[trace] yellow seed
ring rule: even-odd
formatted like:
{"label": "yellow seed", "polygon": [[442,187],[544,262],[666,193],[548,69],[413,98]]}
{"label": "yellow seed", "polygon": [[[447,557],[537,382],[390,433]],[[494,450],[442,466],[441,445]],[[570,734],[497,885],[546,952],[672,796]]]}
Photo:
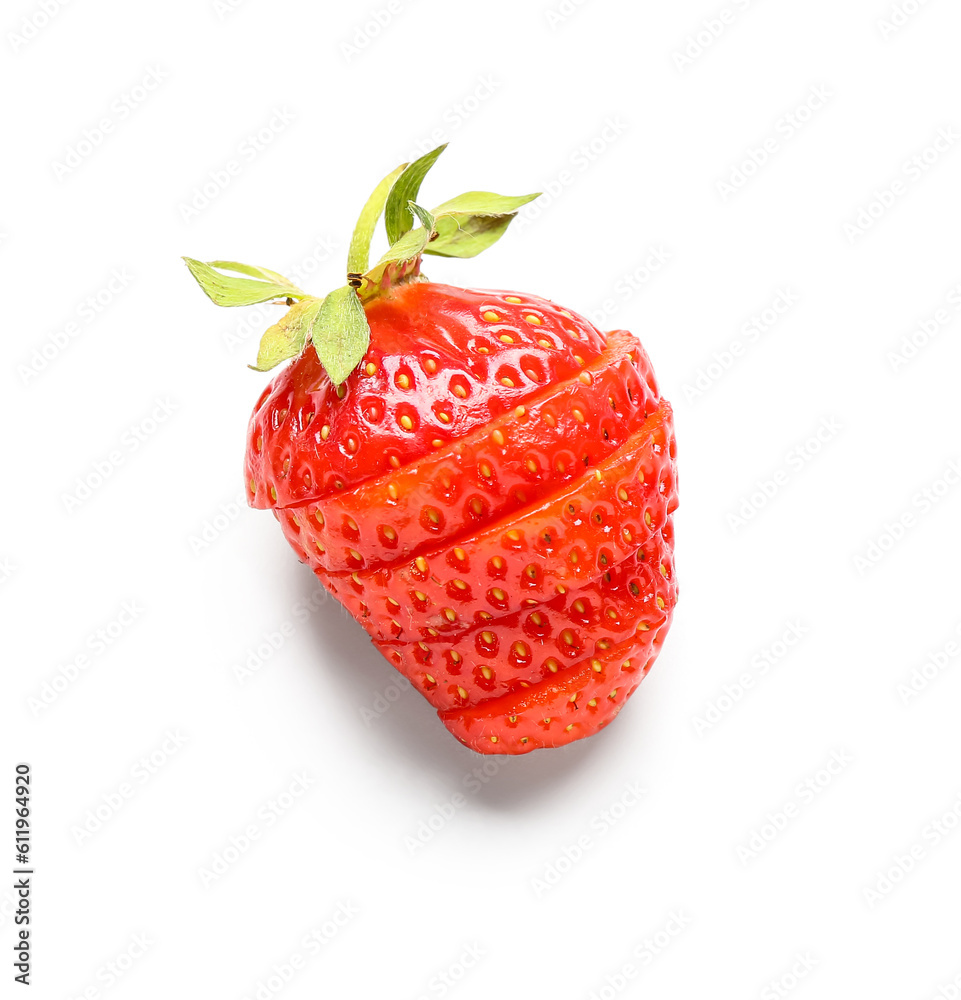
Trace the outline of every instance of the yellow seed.
{"label": "yellow seed", "polygon": [[644,481],[645,483],[645,478],[643,470],[638,471],[638,481],[643,483]]}
{"label": "yellow seed", "polygon": [[533,613],[530,617],[531,622],[536,626],[540,626],[543,622],[543,617],[538,613]]}
{"label": "yellow seed", "polygon": [[493,676],[492,672],[489,667],[484,666],[481,670],[482,675],[486,680],[490,680]]}
{"label": "yellow seed", "polygon": [[553,658],[550,658],[544,663],[551,672],[556,673],[558,669],[559,665],[557,660]]}
{"label": "yellow seed", "polygon": [[659,567],[662,576],[666,578],[668,574],[668,572],[666,567],[662,562]]}
{"label": "yellow seed", "polygon": [[496,322],[501,318],[494,312],[489,310],[484,312],[482,317],[485,321],[492,322]]}
{"label": "yellow seed", "polygon": [[595,672],[601,672],[603,668],[602,662],[595,658],[591,660],[591,664],[592,668]]}
{"label": "yellow seed", "polygon": [[526,412],[526,408],[523,406],[519,406],[515,408],[515,417],[520,418],[524,416]]}
{"label": "yellow seed", "polygon": [[498,737],[496,736],[491,736],[490,738],[490,742],[494,743],[498,742]]}
{"label": "yellow seed", "polygon": [[365,370],[367,374],[371,376],[375,374],[377,370],[377,366],[375,363],[371,362],[366,365]]}
{"label": "yellow seed", "polygon": [[613,620],[617,618],[617,614],[616,610],[612,608],[613,609],[608,609],[606,613],[609,618]]}
{"label": "yellow seed", "polygon": [[392,598],[387,598],[387,603],[389,607],[394,608],[399,608],[400,606],[399,602]]}
{"label": "yellow seed", "polygon": [[517,715],[511,715],[513,716],[509,716],[509,722],[513,724],[514,723],[516,723],[517,719]]}
{"label": "yellow seed", "polygon": [[570,696],[569,701],[571,703],[577,702],[576,701],[578,694],[576,691],[575,693]]}
{"label": "yellow seed", "polygon": [[467,394],[467,390],[462,385],[456,384],[452,388],[453,393],[461,398],[465,398]]}
{"label": "yellow seed", "polygon": [[436,510],[430,509],[427,512],[428,518],[432,524],[437,525],[440,521],[440,516]]}
{"label": "yellow seed", "polygon": [[506,387],[514,387],[515,383],[510,377],[505,377],[500,380],[502,385]]}
{"label": "yellow seed", "polygon": [[325,519],[322,513],[319,509],[314,513],[315,518],[322,527],[325,523]]}
{"label": "yellow seed", "polygon": [[562,595],[566,593],[566,588],[562,585],[557,585],[555,589],[557,594]]}
{"label": "yellow seed", "polygon": [[552,414],[548,412],[543,412],[543,419],[546,424],[552,428],[556,426],[556,420]]}
{"label": "yellow seed", "polygon": [[507,537],[510,541],[516,542],[520,541],[521,535],[517,530],[511,530],[507,532]]}
{"label": "yellow seed", "polygon": [[410,377],[405,373],[399,373],[396,378],[396,384],[401,388],[407,390],[410,386]]}
{"label": "yellow seed", "polygon": [[413,422],[410,416],[405,414],[400,417],[400,424],[404,429],[410,431],[413,427]]}
{"label": "yellow seed", "polygon": [[360,553],[352,547],[349,551],[349,555],[351,559],[357,560],[361,559]]}
{"label": "yellow seed", "polygon": [[543,719],[543,722],[548,725],[549,725],[551,721],[551,717],[546,717],[548,718]]}
{"label": "yellow seed", "polygon": [[652,519],[650,511],[646,511],[644,516],[645,522],[649,527],[652,526]]}
{"label": "yellow seed", "polygon": [[525,743],[529,742],[529,738],[525,736],[526,737],[522,737],[520,741],[523,744],[527,744]]}
{"label": "yellow seed", "polygon": [[578,554],[575,550],[570,553],[570,561],[575,564],[578,562]]}
{"label": "yellow seed", "polygon": [[426,573],[428,569],[428,564],[423,556],[418,556],[415,560],[415,565],[418,570],[422,573]]}
{"label": "yellow seed", "polygon": [[460,698],[466,700],[468,696],[466,690],[462,687],[458,687],[457,692]]}
{"label": "yellow seed", "polygon": [[504,565],[504,561],[502,557],[496,556],[492,558],[491,562],[495,569],[498,570],[502,569]]}
{"label": "yellow seed", "polygon": [[514,344],[514,338],[507,334],[503,334],[498,337],[500,341],[506,344]]}
{"label": "yellow seed", "polygon": [[480,516],[483,512],[483,506],[480,500],[474,499],[471,503],[471,509],[475,515]]}
{"label": "yellow seed", "polygon": [[490,478],[492,474],[492,470],[490,465],[486,463],[482,463],[479,470],[482,476],[486,478]]}
{"label": "yellow seed", "polygon": [[527,322],[533,325],[541,325],[542,321],[540,318],[532,314],[527,314],[524,318]]}
{"label": "yellow seed", "polygon": [[346,445],[349,452],[354,453],[358,450],[358,442],[356,438],[349,436],[346,441]]}
{"label": "yellow seed", "polygon": [[537,373],[531,369],[525,369],[524,373],[531,381],[538,382],[540,381],[539,377]]}
{"label": "yellow seed", "polygon": [[326,440],[330,433],[330,425],[324,425],[321,429],[321,439]]}
{"label": "yellow seed", "polygon": [[480,611],[476,614],[481,620],[486,621],[490,621],[493,616],[489,613],[485,611]]}
{"label": "yellow seed", "polygon": [[538,470],[538,464],[533,459],[529,458],[526,462],[526,466],[531,473],[536,473]]}
{"label": "yellow seed", "polygon": [[516,655],[520,657],[525,657],[530,654],[528,647],[522,642],[514,642],[513,650]]}
{"label": "yellow seed", "polygon": [[574,611],[579,614],[583,614],[585,610],[585,606],[582,600],[579,599],[574,602],[572,606]]}
{"label": "yellow seed", "polygon": [[318,541],[315,541],[315,545],[319,553],[324,554],[326,550],[322,543]]}
{"label": "yellow seed", "polygon": [[491,435],[492,439],[496,445],[503,446],[505,442],[504,434],[499,429],[495,429]]}
{"label": "yellow seed", "polygon": [[275,487],[271,486],[270,489],[270,495],[273,501],[277,501],[277,493]]}
{"label": "yellow seed", "polygon": [[614,689],[609,695],[608,697],[613,701],[616,697],[617,693],[617,689]]}
{"label": "yellow seed", "polygon": [[489,354],[490,352],[489,348],[485,346],[477,346],[477,352],[484,354]]}
{"label": "yellow seed", "polygon": [[346,525],[348,529],[353,532],[356,532],[358,529],[356,522],[351,518],[347,518]]}
{"label": "yellow seed", "polygon": [[460,580],[454,580],[453,583],[456,588],[462,590],[466,590],[468,586],[464,581]]}
{"label": "yellow seed", "polygon": [[387,488],[389,495],[392,499],[396,500],[398,497],[398,491],[396,485],[390,483]]}
{"label": "yellow seed", "polygon": [[439,420],[445,423],[449,423],[452,419],[450,414],[444,411],[439,411],[437,415]]}
{"label": "yellow seed", "polygon": [[481,632],[481,638],[484,643],[488,645],[492,644],[494,640],[494,637],[492,633],[488,631]]}
{"label": "yellow seed", "polygon": [[637,627],[637,631],[649,631],[650,627],[649,623],[645,622],[641,622]]}
{"label": "yellow seed", "polygon": [[565,731],[570,732],[573,728],[573,724],[569,724],[565,729]]}
{"label": "yellow seed", "polygon": [[[586,385],[591,385],[593,380],[590,372],[581,372],[578,377],[579,381]],[[584,364],[584,360],[578,356],[575,356],[575,360],[582,365]]]}
{"label": "yellow seed", "polygon": [[624,670],[630,669],[631,665],[631,661],[628,659],[629,660],[625,660],[623,664],[621,665],[621,669]]}
{"label": "yellow seed", "polygon": [[537,342],[540,347],[547,349],[551,349],[554,345],[550,341],[545,338],[540,338]]}
{"label": "yellow seed", "polygon": [[617,495],[619,499],[623,502],[627,502],[628,498],[627,491],[622,487],[618,489]]}
{"label": "yellow seed", "polygon": [[466,560],[466,555],[465,551],[461,548],[455,547],[453,551],[455,558],[461,561]]}
{"label": "yellow seed", "polygon": [[594,477],[597,481],[601,481],[602,479],[602,475],[599,469],[595,469],[594,472]]}
{"label": "yellow seed", "polygon": [[419,602],[425,602],[427,599],[427,595],[420,591],[414,591],[414,595],[415,599]]}
{"label": "yellow seed", "polygon": [[355,584],[360,585],[362,582],[359,576],[356,572],[352,574],[352,579]]}
{"label": "yellow seed", "polygon": [[662,597],[659,594],[656,599],[656,602],[660,610],[665,607],[665,603]]}
{"label": "yellow seed", "polygon": [[516,304],[522,302],[521,298],[514,296],[507,296],[505,301]]}
{"label": "yellow seed", "polygon": [[491,593],[496,601],[503,601],[506,596],[506,592],[499,588],[493,588]]}
{"label": "yellow seed", "polygon": [[252,477],[249,482],[249,488],[252,494],[256,494],[256,484]]}
{"label": "yellow seed", "polygon": [[574,636],[572,631],[566,628],[561,634],[561,638],[563,642],[567,645],[574,645]]}
{"label": "yellow seed", "polygon": [[437,363],[434,359],[428,358],[424,363],[424,367],[426,371],[430,374],[436,373],[437,367]]}
{"label": "yellow seed", "polygon": [[460,663],[463,657],[455,650],[451,650],[450,653],[451,660],[456,664]]}
{"label": "yellow seed", "polygon": [[572,414],[577,422],[581,423],[585,423],[585,416],[583,412],[577,408],[572,409]]}
{"label": "yellow seed", "polygon": [[433,448],[438,449],[442,447],[444,443],[441,439],[437,438],[431,440],[431,444]]}

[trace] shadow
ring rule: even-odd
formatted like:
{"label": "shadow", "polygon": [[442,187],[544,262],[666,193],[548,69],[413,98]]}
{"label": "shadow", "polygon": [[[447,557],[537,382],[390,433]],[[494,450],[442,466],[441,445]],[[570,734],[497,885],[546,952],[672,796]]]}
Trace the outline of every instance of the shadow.
{"label": "shadow", "polygon": [[[432,774],[452,791],[463,790],[465,779],[476,771],[481,781],[487,778],[479,791],[469,793],[475,803],[495,811],[521,811],[547,796],[561,794],[597,756],[606,757],[613,749],[608,731],[560,748],[535,750],[525,755],[480,755],[463,746],[449,734],[430,705],[414,688],[405,685],[402,677],[375,648],[364,630],[334,597],[329,596],[313,615],[307,627],[324,653],[324,663],[332,660],[349,665],[349,669],[325,672],[325,680],[343,687],[343,704],[350,707],[358,747],[365,747],[372,757],[399,759],[421,772]],[[375,697],[394,685],[402,686],[400,696],[375,718],[364,721],[360,709],[373,707]],[[302,587],[305,598],[316,590],[317,579],[304,573]]]}

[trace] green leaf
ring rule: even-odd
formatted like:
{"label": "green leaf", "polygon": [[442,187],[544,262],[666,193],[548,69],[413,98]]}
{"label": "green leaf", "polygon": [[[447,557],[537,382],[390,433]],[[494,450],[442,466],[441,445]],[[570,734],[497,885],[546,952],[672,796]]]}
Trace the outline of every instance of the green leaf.
{"label": "green leaf", "polygon": [[[191,273],[208,297],[219,306],[231,307],[255,304],[277,298],[297,297],[302,298],[307,294],[285,279],[283,284],[276,281],[257,280],[226,275],[214,270],[214,266],[223,266],[222,262],[213,265],[201,262],[188,257],[183,257]],[[264,269],[247,268],[245,273]],[[230,269],[237,270],[237,266],[230,263]]]}
{"label": "green leaf", "polygon": [[522,196],[503,196],[490,192],[472,191],[465,193],[439,205],[432,210],[435,216],[451,213],[464,213],[474,215],[496,215],[513,214],[521,207],[539,197],[540,192]]}
{"label": "green leaf", "polygon": [[227,270],[283,285],[292,288],[297,288],[288,278],[274,271],[261,267],[246,265],[240,263],[227,261],[211,261],[209,266],[223,270]]}
{"label": "green leaf", "polygon": [[248,367],[258,371],[268,371],[282,362],[300,354],[311,335],[312,327],[323,304],[323,300],[309,297],[295,303],[279,321],[267,329],[262,336],[259,347],[256,364]]}
{"label": "green leaf", "polygon": [[404,163],[387,175],[377,186],[369,198],[361,212],[354,230],[348,253],[348,272],[361,274],[367,270],[369,263],[369,252],[371,240],[378,221],[398,177],[404,172],[408,165]]}
{"label": "green leaf", "polygon": [[428,237],[433,230],[435,220],[434,216],[412,200],[407,203],[410,209],[421,223],[421,224],[428,233]]}
{"label": "green leaf", "polygon": [[364,276],[366,280],[362,292],[364,299],[375,297],[385,286],[409,273],[413,265],[424,251],[430,239],[431,232],[421,226],[403,235]]}
{"label": "green leaf", "polygon": [[393,186],[387,199],[384,214],[385,225],[389,242],[392,246],[413,227],[413,219],[408,202],[416,201],[422,181],[437,159],[447,146],[446,142],[409,164]]}
{"label": "green leaf", "polygon": [[494,244],[504,233],[515,216],[514,214],[485,216],[456,213],[451,213],[438,216],[434,226],[437,236],[425,249],[425,253],[438,256],[464,258],[474,257]]}
{"label": "green leaf", "polygon": [[311,338],[321,363],[334,384],[339,386],[349,375],[365,355],[370,341],[370,331],[365,312],[355,289],[348,285],[334,290],[325,299],[313,324]]}

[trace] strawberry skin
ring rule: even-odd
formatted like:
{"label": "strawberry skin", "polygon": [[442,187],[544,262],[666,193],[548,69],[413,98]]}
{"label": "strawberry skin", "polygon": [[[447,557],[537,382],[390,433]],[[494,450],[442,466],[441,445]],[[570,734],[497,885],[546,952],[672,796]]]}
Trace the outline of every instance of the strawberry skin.
{"label": "strawberry skin", "polygon": [[650,667],[667,630],[676,599],[670,516],[677,504],[673,423],[641,344],[622,330],[605,336],[584,319],[533,295],[469,290],[422,282],[405,286],[367,310],[372,342],[361,364],[337,391],[309,347],[281,373],[258,403],[249,426],[246,472],[252,505],[273,510],[294,550],[367,630],[384,656],[438,709],[441,720],[460,741],[481,753],[518,753],[568,743],[608,724]]}

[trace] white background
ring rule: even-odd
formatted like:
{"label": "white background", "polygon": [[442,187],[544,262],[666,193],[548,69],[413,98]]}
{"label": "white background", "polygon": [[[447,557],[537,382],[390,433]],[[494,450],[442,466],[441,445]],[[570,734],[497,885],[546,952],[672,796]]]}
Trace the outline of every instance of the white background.
{"label": "white background", "polygon": [[[907,0],[903,17],[885,0],[730,3],[726,24],[719,3],[561,2],[374,0],[375,7],[294,0],[14,2],[3,11],[2,387],[4,467],[0,545],[4,642],[2,870],[13,869],[13,764],[29,760],[34,771],[34,994],[44,998],[276,997],[561,997],[956,997],[961,980],[957,891],[961,869],[959,475],[961,73],[957,57],[961,9],[947,0]],[[423,188],[427,205],[472,188],[547,193],[493,250],[475,261],[429,261],[434,279],[537,293],[641,336],[677,413],[681,482],[677,560],[682,599],[662,657],[616,723],[597,738],[519,759],[480,758],[457,744],[333,602],[303,612],[315,587],[269,514],[238,507],[246,418],[267,377],[248,371],[263,318],[213,308],[187,274],[179,255],[247,261],[288,272],[319,293],[342,283],[347,239],[369,189],[394,164],[447,138],[452,143]],[[0,887],[4,982],[12,980],[12,875]],[[98,146],[84,139],[109,119]],[[302,775],[307,791],[282,797]],[[241,168],[220,186],[228,160]]]}

